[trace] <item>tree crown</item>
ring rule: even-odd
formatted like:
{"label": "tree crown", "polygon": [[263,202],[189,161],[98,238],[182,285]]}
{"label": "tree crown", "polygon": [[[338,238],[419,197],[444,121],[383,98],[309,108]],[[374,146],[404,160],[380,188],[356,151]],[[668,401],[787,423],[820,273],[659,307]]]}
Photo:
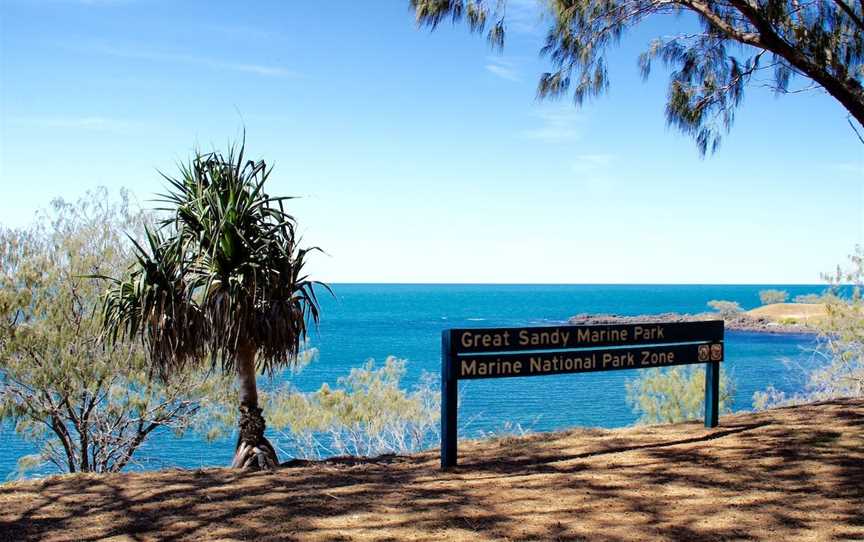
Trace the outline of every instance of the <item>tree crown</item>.
{"label": "tree crown", "polygon": [[236,352],[243,345],[255,348],[259,366],[270,373],[276,368],[294,363],[306,338],[308,322],[318,324],[319,306],[314,287],[320,283],[308,279],[304,268],[308,254],[318,248],[300,248],[294,218],[285,211],[284,202],[290,198],[269,196],[263,189],[271,171],[263,161],[245,160],[245,144],[222,153],[198,154],[189,164],[181,165],[178,178],[163,175],[171,187],[160,199],[167,214],[156,230],[148,230],[144,244],[136,244],[136,261],[126,278],[116,280],[106,296],[103,308],[103,322],[111,338],[141,334],[156,368],[164,377],[187,363],[209,358],[213,367],[218,363],[227,371],[232,369]]}
{"label": "tree crown", "polygon": [[[605,92],[609,85],[606,58],[609,49],[631,28],[656,15],[695,14],[702,28],[656,38],[638,60],[643,76],[648,78],[655,60],[660,60],[671,69],[665,115],[668,123],[694,139],[701,154],[715,151],[734,122],[734,115],[748,85],[768,86],[780,94],[822,89],[840,102],[860,125],[864,123],[864,3],[841,0],[718,0],[545,0],[537,4],[543,4],[552,21],[540,53],[550,59],[553,69],[540,77],[537,92],[539,97],[552,97],[571,92],[576,104]],[[409,0],[419,24],[433,29],[446,19],[456,22],[466,20],[471,31],[482,32],[494,20],[486,38],[495,48],[503,45],[507,22],[505,0]],[[795,76],[810,80],[810,85],[793,89],[789,84]]]}

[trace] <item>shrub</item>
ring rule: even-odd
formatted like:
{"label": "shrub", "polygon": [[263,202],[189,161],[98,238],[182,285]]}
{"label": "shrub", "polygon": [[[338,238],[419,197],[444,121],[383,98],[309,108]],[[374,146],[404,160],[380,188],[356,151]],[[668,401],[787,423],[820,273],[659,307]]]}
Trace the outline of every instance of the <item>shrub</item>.
{"label": "shrub", "polygon": [[[755,409],[761,409],[827,400],[844,397],[864,397],[864,302],[860,294],[860,288],[864,282],[864,253],[860,247],[856,247],[856,251],[850,258],[851,268],[844,272],[840,270],[830,275],[822,275],[829,283],[829,294],[821,297],[826,307],[826,316],[817,322],[820,333],[818,345],[814,350],[811,363],[803,370],[804,388],[799,393],[787,394],[772,387],[754,394],[753,400]],[[840,297],[831,292],[839,292],[842,285],[853,285],[851,297]]]}
{"label": "shrub", "polygon": [[799,295],[794,298],[794,303],[807,304],[817,304],[823,302],[824,297],[822,295],[814,294],[807,294],[803,295]]}
{"label": "shrub", "polygon": [[[640,375],[626,383],[628,403],[639,416],[639,423],[672,423],[701,418],[704,414],[705,372],[702,366],[690,365],[665,368],[657,368],[640,371]],[[719,404],[720,414],[728,413],[734,394],[735,385],[721,365]]]}
{"label": "shrub", "polygon": [[87,195],[75,204],[58,200],[53,203],[53,212],[39,215],[31,227],[15,230],[0,227],[0,422],[10,422],[20,437],[36,445],[38,453],[19,458],[19,474],[46,464],[61,472],[115,472],[135,463],[136,453],[144,441],[158,429],[169,429],[179,434],[204,422],[208,414],[220,412],[211,399],[229,394],[218,379],[205,380],[204,372],[185,372],[169,385],[151,380],[140,342],[120,342],[111,349],[101,344],[99,321],[93,316],[101,294],[98,281],[86,276],[115,272],[128,264],[131,253],[123,232],[139,232],[145,217],[131,209],[125,194],[115,203],[104,189]]}
{"label": "shrub", "polygon": [[762,305],[766,305],[784,303],[788,300],[789,296],[788,292],[782,290],[770,289],[759,291],[759,297]]}
{"label": "shrub", "polygon": [[338,379],[336,387],[332,388],[325,384],[316,392],[305,393],[289,388],[283,388],[268,394],[265,399],[271,418],[271,424],[288,442],[299,457],[316,458],[335,455],[348,455],[372,457],[388,453],[410,453],[436,444],[439,436],[440,394],[437,387],[437,376],[425,373],[413,390],[405,390],[399,386],[406,372],[406,361],[389,356],[382,367],[376,367],[373,359],[368,361],[362,367],[352,369],[349,375]]}
{"label": "shrub", "polygon": [[736,316],[742,312],[742,307],[736,302],[724,300],[711,300],[706,304],[720,314],[721,317],[725,319]]}

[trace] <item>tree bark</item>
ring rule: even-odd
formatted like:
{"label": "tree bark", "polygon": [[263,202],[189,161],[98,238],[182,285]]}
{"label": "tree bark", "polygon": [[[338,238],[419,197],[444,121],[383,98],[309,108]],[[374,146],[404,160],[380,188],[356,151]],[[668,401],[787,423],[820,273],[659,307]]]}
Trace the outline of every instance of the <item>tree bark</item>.
{"label": "tree bark", "polygon": [[236,359],[237,375],[239,388],[240,410],[239,435],[234,458],[231,465],[233,468],[272,469],[278,467],[278,459],[274,448],[264,436],[265,422],[258,401],[256,378],[255,355],[256,349],[253,344],[245,342],[239,345]]}

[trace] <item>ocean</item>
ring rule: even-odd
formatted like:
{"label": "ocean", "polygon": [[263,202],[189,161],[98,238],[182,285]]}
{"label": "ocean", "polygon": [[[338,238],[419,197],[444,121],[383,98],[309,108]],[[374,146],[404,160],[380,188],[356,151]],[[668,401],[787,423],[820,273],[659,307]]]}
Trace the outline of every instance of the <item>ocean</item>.
{"label": "ocean", "polygon": [[[320,327],[310,340],[320,356],[297,375],[281,374],[276,380],[288,380],[301,391],[315,391],[325,382],[335,386],[336,380],[371,357],[381,364],[390,354],[407,360],[407,375],[402,384],[410,389],[425,372],[440,373],[440,334],[446,328],[565,324],[569,317],[581,313],[631,315],[671,312],[692,313],[708,311],[707,302],[716,299],[738,301],[746,310],[759,305],[758,291],[772,287],[785,290],[792,296],[822,292],[824,285],[454,285],[334,284],[335,298],[321,291],[322,315]],[[614,428],[633,424],[637,418],[626,402],[625,384],[638,371],[617,371],[600,373],[468,381],[460,384],[460,439],[497,431],[507,422],[538,433],[578,426]],[[753,393],[770,385],[782,390],[796,391],[804,384],[798,367],[808,364],[816,340],[810,335],[786,335],[727,331],[725,368],[737,383],[733,410],[751,409]],[[220,466],[229,463],[233,452],[234,438],[208,443],[199,435],[188,434],[180,439],[165,431],[149,439],[138,454],[148,468]],[[0,481],[14,472],[18,457],[34,450],[31,445],[18,438],[9,426],[0,427]]]}

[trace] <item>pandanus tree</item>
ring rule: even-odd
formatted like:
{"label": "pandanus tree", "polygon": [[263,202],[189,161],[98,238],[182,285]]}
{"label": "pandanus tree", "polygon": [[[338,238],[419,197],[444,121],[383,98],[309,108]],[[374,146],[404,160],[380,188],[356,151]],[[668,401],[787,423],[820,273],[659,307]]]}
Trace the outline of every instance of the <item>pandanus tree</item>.
{"label": "pandanus tree", "polygon": [[273,468],[278,464],[276,452],[264,435],[265,423],[258,402],[256,378],[259,371],[269,374],[296,363],[306,338],[309,325],[318,325],[319,305],[314,287],[324,284],[309,280],[303,269],[309,253],[318,249],[300,247],[294,218],[285,211],[284,204],[288,197],[272,197],[263,190],[271,171],[263,161],[244,160],[245,144],[222,153],[198,154],[189,164],[181,165],[178,178],[163,175],[169,184],[168,192],[157,200],[167,205],[159,210],[166,213],[156,228],[146,231],[146,241],[134,242],[137,260],[124,278],[113,278],[103,300],[102,319],[107,340],[139,336],[146,346],[154,378],[169,379],[194,364],[209,364],[211,368],[236,373],[239,395],[239,435],[232,467]]}

